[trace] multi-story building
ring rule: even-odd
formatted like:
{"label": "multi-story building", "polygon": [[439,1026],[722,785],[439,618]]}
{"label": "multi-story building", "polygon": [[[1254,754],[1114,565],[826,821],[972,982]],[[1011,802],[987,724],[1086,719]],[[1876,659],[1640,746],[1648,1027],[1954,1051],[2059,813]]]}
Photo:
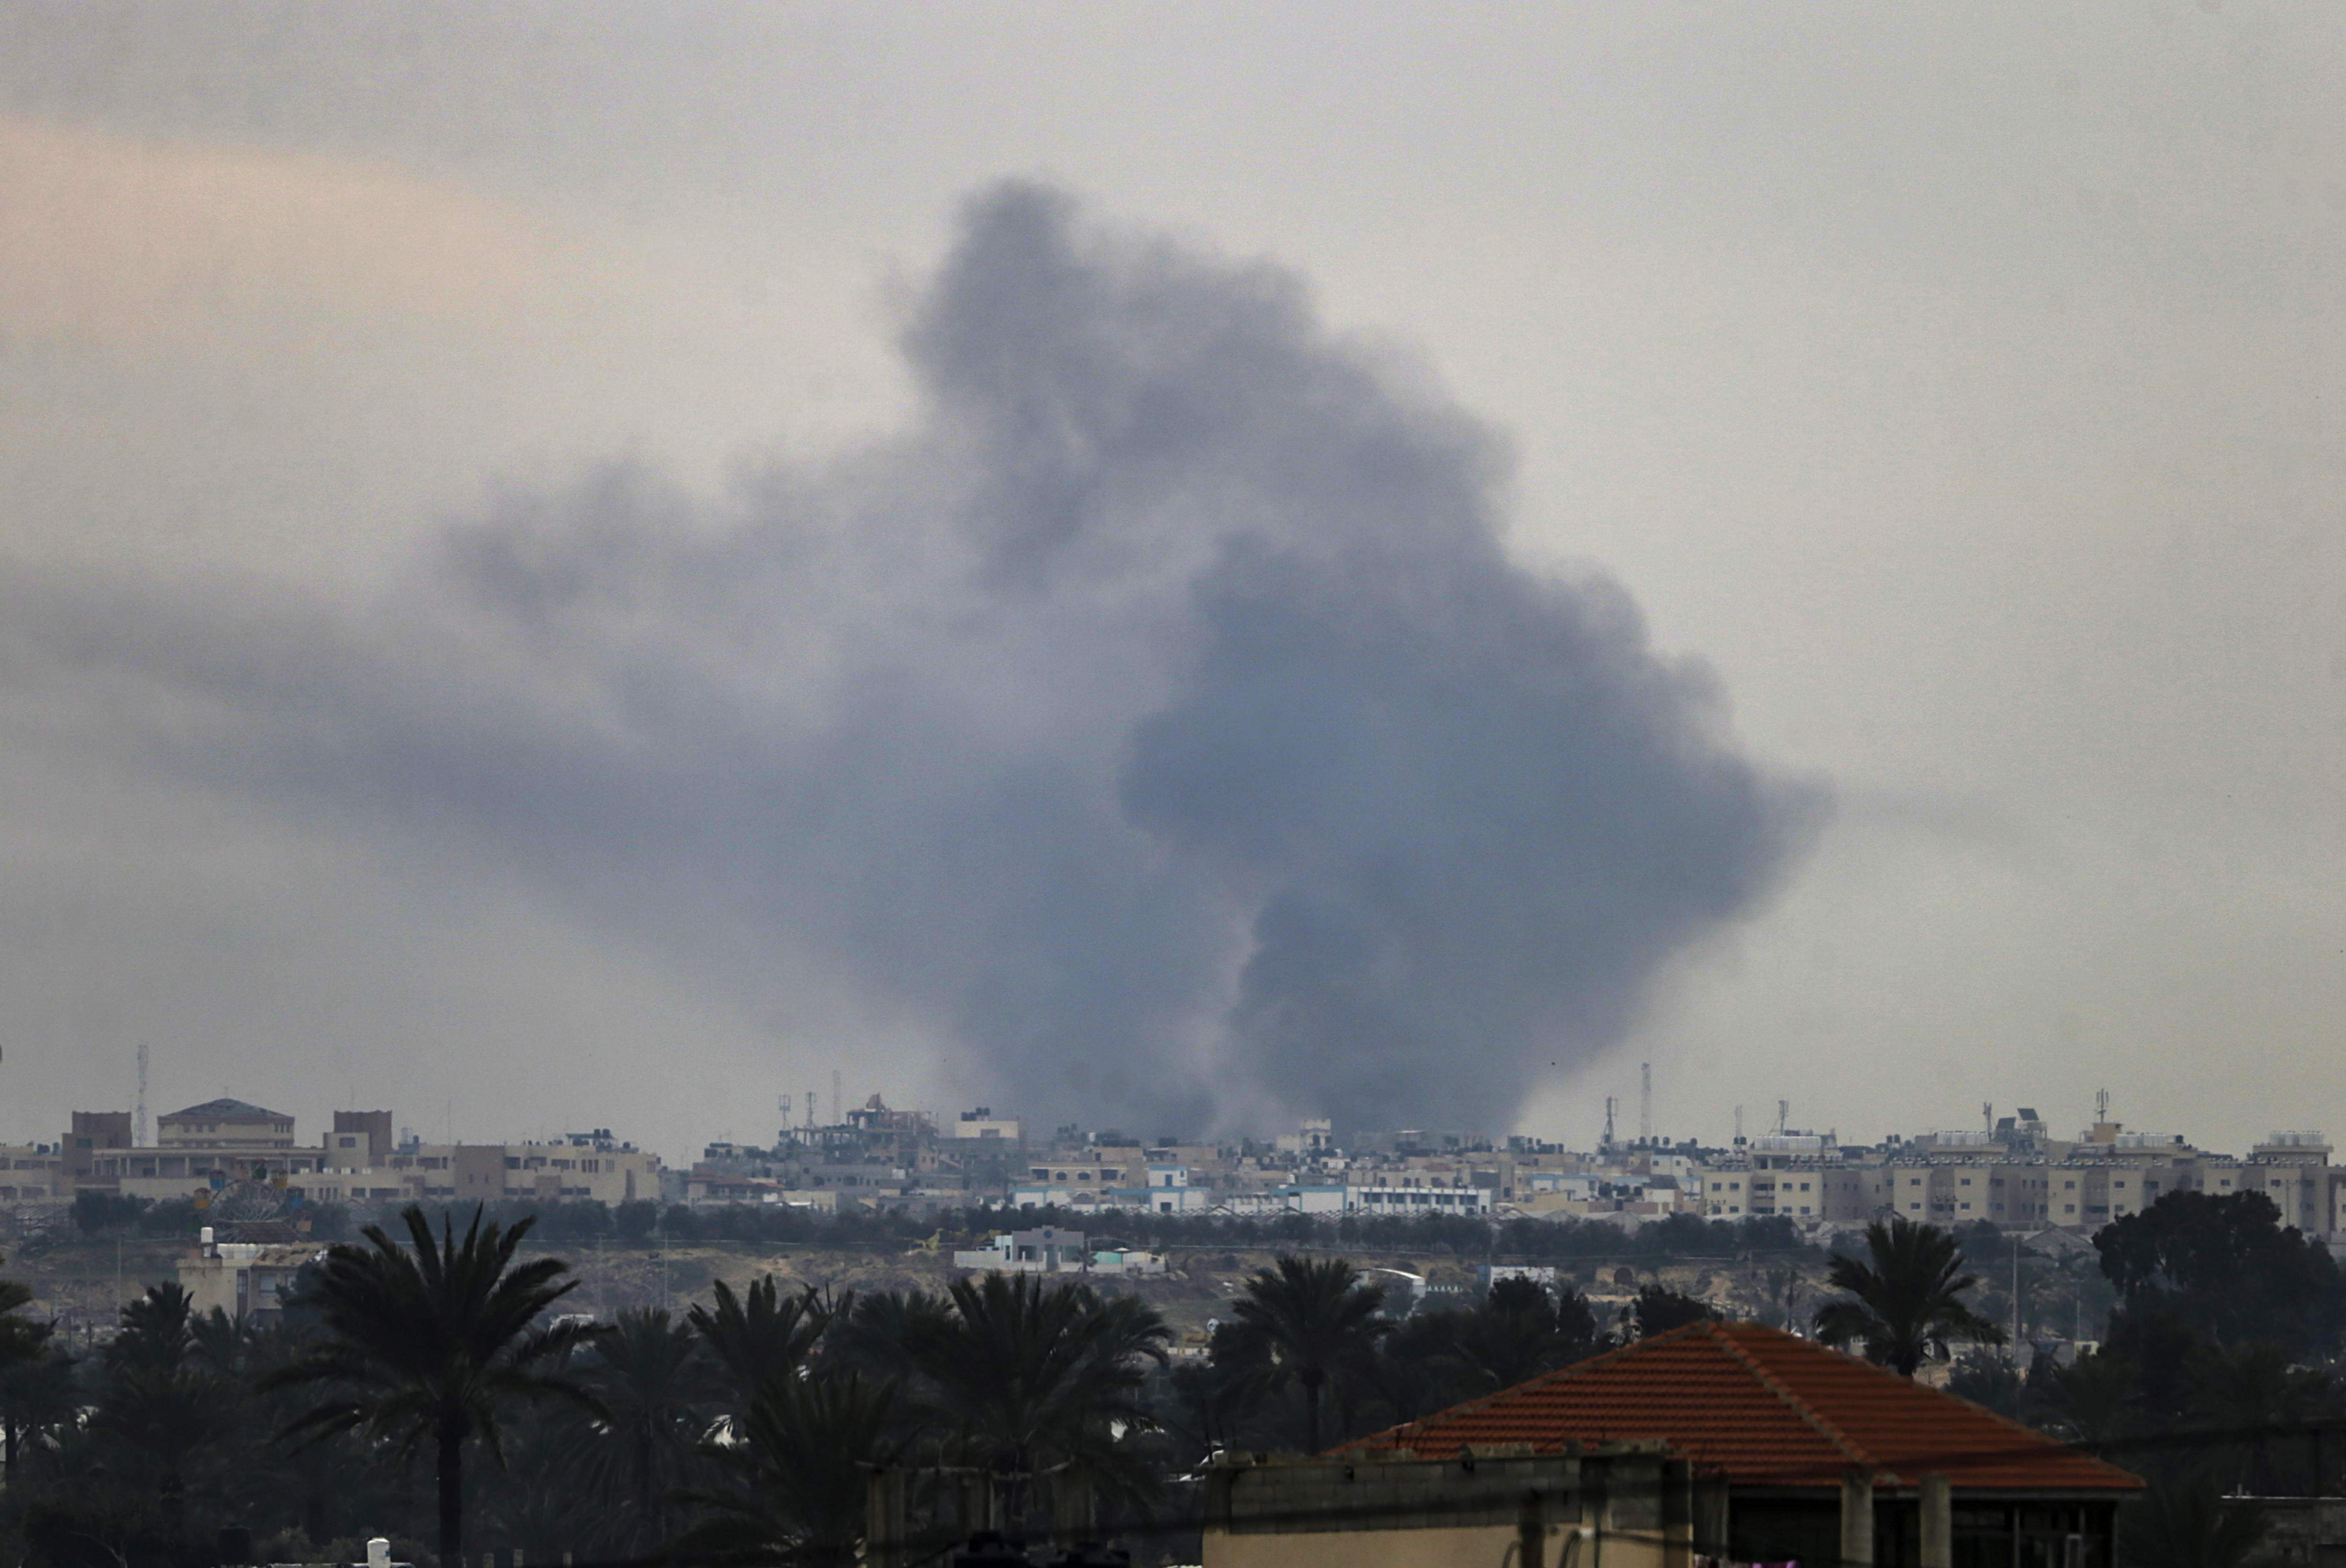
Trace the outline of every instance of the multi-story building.
{"label": "multi-story building", "polygon": [[380,1167],[317,1171],[294,1177],[290,1185],[315,1202],[376,1203],[395,1190],[399,1200],[465,1203],[517,1200],[546,1202],[585,1200],[612,1204],[659,1197],[658,1156],[616,1139],[608,1129],[597,1129],[550,1143],[446,1144],[402,1143]]}
{"label": "multi-story building", "polygon": [[157,1117],[157,1143],[158,1149],[209,1152],[235,1156],[276,1154],[290,1155],[295,1143],[293,1116],[225,1096]]}
{"label": "multi-story building", "polygon": [[0,1204],[18,1208],[39,1208],[69,1200],[72,1182],[66,1172],[66,1156],[57,1145],[43,1144],[0,1145]]}
{"label": "multi-story building", "polygon": [[1488,1215],[1495,1206],[1492,1190],[1466,1184],[1437,1185],[1432,1182],[1402,1178],[1402,1185],[1347,1187],[1345,1211],[1362,1214],[1412,1217],[1431,1214],[1473,1216]]}
{"label": "multi-story building", "polygon": [[658,1157],[615,1140],[607,1129],[570,1135],[561,1142],[485,1145],[393,1145],[391,1112],[342,1111],[318,1146],[297,1143],[294,1118],[245,1102],[222,1098],[158,1117],[156,1146],[129,1147],[127,1115],[76,1113],[66,1152],[72,1184],[159,1201],[210,1192],[235,1181],[276,1180],[305,1201],[370,1205],[409,1201],[592,1200],[614,1203],[659,1196]]}
{"label": "multi-story building", "polygon": [[88,1180],[96,1176],[98,1158],[110,1152],[129,1150],[133,1144],[133,1121],[130,1112],[76,1112],[71,1114],[70,1128],[62,1143],[66,1158],[65,1174],[69,1183]]}
{"label": "multi-story building", "polygon": [[2328,1161],[2332,1149],[2326,1138],[2316,1131],[2274,1132],[2254,1147],[2238,1176],[2243,1185],[2263,1192],[2279,1208],[2283,1223],[2310,1233],[2339,1236],[2338,1212],[2346,1183],[2334,1179],[2346,1174],[2332,1171]]}
{"label": "multi-story building", "polygon": [[132,1147],[127,1113],[76,1113],[67,1142],[74,1184],[152,1200],[168,1200],[217,1188],[228,1183],[275,1177],[318,1169],[323,1151],[296,1146],[293,1117],[236,1099],[220,1098],[158,1116],[155,1146]]}

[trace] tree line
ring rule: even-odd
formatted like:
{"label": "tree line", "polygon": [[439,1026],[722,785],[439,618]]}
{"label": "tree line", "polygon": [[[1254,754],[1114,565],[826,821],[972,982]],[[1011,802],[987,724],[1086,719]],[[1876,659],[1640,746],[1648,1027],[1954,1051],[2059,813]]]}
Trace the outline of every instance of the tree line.
{"label": "tree line", "polygon": [[[1221,1451],[1321,1450],[1707,1316],[1709,1305],[1650,1282],[1624,1310],[1605,1314],[1573,1287],[1505,1278],[1470,1300],[1415,1312],[1343,1257],[1287,1252],[1249,1278],[1203,1347],[1180,1347],[1157,1310],[1112,1282],[1033,1275],[971,1277],[943,1289],[835,1294],[761,1278],[686,1310],[631,1309],[603,1324],[565,1311],[576,1281],[561,1258],[524,1255],[534,1223],[408,1209],[393,1229],[370,1227],[301,1273],[273,1325],[197,1313],[177,1285],[158,1285],[125,1307],[111,1341],[78,1358],[28,1313],[25,1288],[0,1284],[0,1564],[44,1568],[193,1568],[219,1560],[222,1527],[250,1531],[249,1561],[356,1561],[366,1534],[392,1533],[405,1561],[451,1564],[485,1546],[522,1548],[536,1563],[688,1552],[714,1560],[847,1562],[866,1531],[865,1477],[891,1465],[926,1479],[917,1504],[968,1528],[1148,1532],[1182,1526],[1187,1477]],[[2160,1481],[2130,1536],[2147,1568],[2232,1568],[2254,1543],[2253,1517],[2224,1494],[2310,1485],[2313,1458],[2271,1434],[2346,1409],[2336,1367],[2346,1299],[2326,1248],[2284,1226],[2262,1196],[2180,1194],[2100,1233],[2097,1261],[2120,1298],[2102,1349],[2061,1364],[1996,1354],[2003,1329],[1972,1307],[1981,1283],[1953,1234],[1890,1218],[1831,1262],[1831,1293],[1799,1325],[1908,1375],[1951,1358],[1957,1391],[2064,1438],[2099,1446]],[[2127,1443],[2197,1427],[2208,1437],[2136,1452]]]}

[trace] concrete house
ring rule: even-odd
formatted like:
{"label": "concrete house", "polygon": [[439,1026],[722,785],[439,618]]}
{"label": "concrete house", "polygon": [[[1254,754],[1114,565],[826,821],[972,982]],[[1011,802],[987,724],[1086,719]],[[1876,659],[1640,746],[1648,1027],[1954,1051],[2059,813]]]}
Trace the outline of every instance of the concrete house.
{"label": "concrete house", "polygon": [[1499,1451],[1564,1455],[1596,1442],[1656,1439],[1688,1464],[1695,1553],[1744,1563],[1834,1563],[1885,1568],[2111,1568],[2116,1508],[2142,1488],[2138,1478],[1962,1400],[1780,1330],[1751,1323],[1701,1322],[1631,1345],[1344,1447],[1343,1455],[1406,1453],[1426,1461]]}

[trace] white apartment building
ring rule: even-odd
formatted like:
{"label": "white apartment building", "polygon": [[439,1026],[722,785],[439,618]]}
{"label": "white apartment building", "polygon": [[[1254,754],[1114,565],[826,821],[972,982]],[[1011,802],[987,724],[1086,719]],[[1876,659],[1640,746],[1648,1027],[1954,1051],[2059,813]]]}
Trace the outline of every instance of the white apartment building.
{"label": "white apartment building", "polygon": [[1429,1182],[1414,1185],[1358,1186],[1346,1188],[1345,1211],[1353,1213],[1408,1217],[1429,1214],[1486,1215],[1495,1207],[1494,1192],[1487,1188],[1465,1185],[1435,1186]]}

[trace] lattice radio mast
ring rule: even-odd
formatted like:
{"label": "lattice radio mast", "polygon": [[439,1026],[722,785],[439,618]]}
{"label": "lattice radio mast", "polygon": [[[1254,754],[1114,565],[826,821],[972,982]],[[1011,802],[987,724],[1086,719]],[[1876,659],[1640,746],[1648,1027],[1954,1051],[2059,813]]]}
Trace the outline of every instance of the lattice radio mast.
{"label": "lattice radio mast", "polygon": [[143,1042],[137,1047],[137,1092],[135,1105],[134,1145],[141,1148],[148,1146],[148,1121],[147,1105],[149,1061],[149,1047]]}

